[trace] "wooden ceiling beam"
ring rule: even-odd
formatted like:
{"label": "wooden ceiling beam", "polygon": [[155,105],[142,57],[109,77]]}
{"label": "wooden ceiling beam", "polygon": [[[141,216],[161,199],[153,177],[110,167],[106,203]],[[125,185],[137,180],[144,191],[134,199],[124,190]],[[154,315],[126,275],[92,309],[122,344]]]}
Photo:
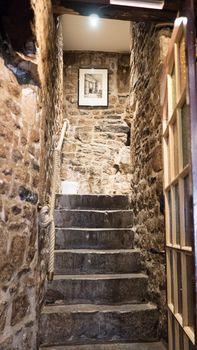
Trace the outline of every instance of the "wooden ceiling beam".
{"label": "wooden ceiling beam", "polygon": [[181,4],[181,0],[165,0],[164,11],[167,10],[171,10],[177,12],[180,8]]}
{"label": "wooden ceiling beam", "polygon": [[[166,2],[165,9],[163,10],[147,9],[134,7],[124,6],[110,5],[108,0],[93,0],[95,1],[87,0],[53,0],[54,8],[54,12],[57,14],[62,14],[67,13],[76,14],[84,16],[87,16],[94,12],[98,14],[101,18],[116,19],[121,20],[151,22],[161,23],[172,22],[175,20],[177,12],[178,1],[173,0],[174,5],[172,7],[172,0],[167,0]],[[168,5],[170,9],[167,8]]]}
{"label": "wooden ceiling beam", "polygon": [[55,12],[64,13],[75,13],[81,15],[88,15],[93,12],[99,12],[99,15],[104,18],[108,18],[126,20],[139,21],[168,22],[173,22],[179,9],[181,0],[165,0],[165,5],[163,10],[146,9],[133,7],[124,6],[110,5],[110,0],[71,0],[73,1],[65,0],[53,0]]}
{"label": "wooden ceiling beam", "polygon": [[[181,4],[181,0],[165,0],[165,2],[164,9],[167,10],[177,11]],[[106,5],[110,5],[110,0],[72,0],[73,4],[74,3],[78,2],[76,3],[89,4],[95,4]],[[66,0],[65,1],[59,0],[52,0],[53,3],[58,5],[59,4],[66,2]],[[140,0],[139,1],[140,3]]]}

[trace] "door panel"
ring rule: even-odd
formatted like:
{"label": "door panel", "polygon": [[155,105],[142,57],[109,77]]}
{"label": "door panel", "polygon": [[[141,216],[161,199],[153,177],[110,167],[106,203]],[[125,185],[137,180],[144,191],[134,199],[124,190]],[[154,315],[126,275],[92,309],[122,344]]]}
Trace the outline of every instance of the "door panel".
{"label": "door panel", "polygon": [[164,165],[164,185],[166,220],[166,247],[167,261],[168,317],[169,339],[169,350],[189,350],[194,349],[196,335],[195,326],[195,261],[193,214],[192,195],[192,174],[191,139],[190,125],[191,127],[191,110],[189,82],[188,75],[189,71],[187,63],[186,49],[187,45],[186,39],[188,22],[186,18],[178,18],[176,21],[165,65],[164,74],[162,79],[163,89],[162,93],[163,97],[163,143]]}

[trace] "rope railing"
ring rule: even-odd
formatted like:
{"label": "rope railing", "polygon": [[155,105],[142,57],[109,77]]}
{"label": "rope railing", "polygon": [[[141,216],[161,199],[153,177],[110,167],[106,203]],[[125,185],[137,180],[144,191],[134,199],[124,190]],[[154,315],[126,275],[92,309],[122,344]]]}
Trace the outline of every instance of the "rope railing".
{"label": "rope railing", "polygon": [[51,193],[50,206],[44,206],[40,211],[40,226],[44,228],[48,227],[49,225],[49,253],[48,272],[47,276],[49,281],[53,281],[54,267],[54,260],[55,238],[55,225],[54,220],[55,200],[56,192],[60,191],[59,190],[60,182],[60,161],[62,146],[65,134],[69,127],[69,121],[65,120],[62,128],[59,141],[57,146],[54,151],[53,166],[53,176],[52,180]]}

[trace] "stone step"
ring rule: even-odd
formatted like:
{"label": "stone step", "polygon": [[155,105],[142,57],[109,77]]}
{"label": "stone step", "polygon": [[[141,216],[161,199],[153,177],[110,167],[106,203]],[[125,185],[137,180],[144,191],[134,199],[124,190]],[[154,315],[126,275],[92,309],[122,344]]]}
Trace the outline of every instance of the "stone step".
{"label": "stone step", "polygon": [[94,250],[77,249],[73,250],[55,250],[55,274],[65,275],[72,274],[107,274],[120,273],[136,273],[141,271],[141,259],[140,250],[136,249],[120,250]]}
{"label": "stone step", "polygon": [[40,350],[42,349],[49,350],[167,350],[167,348],[160,342],[154,342],[149,343],[122,343],[116,344],[118,343],[105,344],[101,344],[81,345],[71,345],[73,346],[68,345],[60,346],[40,347]]}
{"label": "stone step", "polygon": [[55,245],[56,249],[125,249],[129,249],[133,248],[134,238],[134,232],[130,229],[101,229],[89,228],[85,229],[81,228],[69,228],[65,229],[57,228],[56,231],[56,241]]}
{"label": "stone step", "polygon": [[133,212],[130,210],[110,210],[106,211],[92,210],[69,210],[64,209],[60,210],[55,210],[55,226],[63,228],[70,227],[93,228],[129,228],[133,226]]}
{"label": "stone step", "polygon": [[86,276],[77,275],[63,276],[59,275],[54,276],[54,280],[48,284],[45,302],[52,304],[56,303],[75,304],[100,304],[133,303],[141,303],[145,302],[147,290],[147,276],[143,274],[126,274],[118,275],[112,274],[114,275],[84,275]]}
{"label": "stone step", "polygon": [[105,123],[101,123],[103,124],[99,126],[95,126],[95,132],[116,133],[127,133],[125,134],[129,133],[130,129],[126,123],[125,124],[125,125],[118,124],[110,125],[106,125]]}
{"label": "stone step", "polygon": [[149,342],[157,340],[157,334],[158,312],[157,308],[151,304],[138,304],[136,305],[130,304],[120,306],[92,305],[77,305],[45,306],[41,314],[40,325],[40,345],[60,345],[76,343],[86,344],[89,342],[101,342],[105,343],[111,341]]}
{"label": "stone step", "polygon": [[56,197],[55,206],[56,204],[56,209],[96,209],[107,210],[105,209],[115,210],[120,209],[125,210],[130,208],[130,204],[129,197],[126,195],[71,195],[67,195],[57,194]]}

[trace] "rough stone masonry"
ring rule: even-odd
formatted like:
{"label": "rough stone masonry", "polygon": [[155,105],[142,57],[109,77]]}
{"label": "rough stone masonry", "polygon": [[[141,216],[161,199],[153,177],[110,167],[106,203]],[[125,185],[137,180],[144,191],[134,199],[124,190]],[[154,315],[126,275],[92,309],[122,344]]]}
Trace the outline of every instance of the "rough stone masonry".
{"label": "rough stone masonry", "polygon": [[170,28],[158,28],[152,24],[138,23],[131,24],[131,69],[130,102],[131,144],[131,171],[132,175],[131,179],[131,195],[135,216],[136,243],[142,252],[144,267],[148,274],[149,278],[149,295],[152,301],[157,303],[160,311],[160,332],[163,337],[167,338],[166,332],[167,328],[166,321],[166,284],[165,255],[164,251],[165,241],[163,190],[162,136],[162,113],[160,103],[160,76],[165,56],[166,55],[171,34]]}
{"label": "rough stone masonry", "polygon": [[[128,113],[129,81],[130,71],[129,58],[129,54],[124,54],[97,52],[64,52],[64,109],[65,116],[69,119],[71,126],[64,143],[61,176],[62,180],[74,181],[78,183],[79,187],[79,193],[105,193],[109,194],[118,193],[128,193],[130,189],[131,174],[130,173],[130,128],[126,122]],[[107,68],[109,75],[109,104],[107,108],[91,107],[78,107],[78,72],[79,68]]]}
{"label": "rough stone masonry", "polygon": [[39,202],[43,205],[50,195],[50,187],[53,149],[56,141],[58,132],[62,125],[62,80],[63,74],[61,36],[57,19],[53,18],[50,0],[38,0],[30,2],[23,0],[21,2],[13,1],[6,5],[5,13],[1,20],[0,43],[0,166],[0,223],[1,227],[0,242],[0,350],[36,350],[39,312],[44,293],[44,284],[46,276],[47,262],[47,236],[43,236],[38,227],[38,213],[37,206]]}

